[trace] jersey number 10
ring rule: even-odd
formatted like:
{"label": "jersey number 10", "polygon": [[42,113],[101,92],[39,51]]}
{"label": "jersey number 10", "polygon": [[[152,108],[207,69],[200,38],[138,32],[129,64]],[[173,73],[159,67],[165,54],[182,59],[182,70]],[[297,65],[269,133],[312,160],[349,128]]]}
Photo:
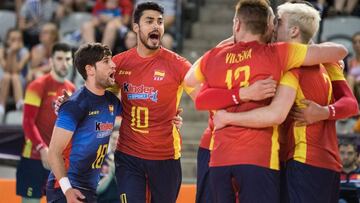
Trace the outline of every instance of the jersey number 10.
{"label": "jersey number 10", "polygon": [[132,106],[131,115],[131,128],[135,131],[143,133],[148,133],[148,130],[144,130],[149,127],[149,109],[146,107]]}

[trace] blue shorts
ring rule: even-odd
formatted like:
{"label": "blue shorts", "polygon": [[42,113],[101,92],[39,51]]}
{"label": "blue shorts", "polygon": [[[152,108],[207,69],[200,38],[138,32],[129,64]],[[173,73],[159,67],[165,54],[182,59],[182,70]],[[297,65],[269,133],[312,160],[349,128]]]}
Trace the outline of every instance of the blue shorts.
{"label": "blue shorts", "polygon": [[296,203],[310,203],[315,202],[338,203],[340,183],[340,175],[338,172],[327,169],[312,166],[293,160],[287,161],[286,169],[288,192],[289,198],[289,202]]}
{"label": "blue shorts", "polygon": [[128,202],[129,203],[143,203],[146,201],[147,185],[150,193],[150,198],[152,203],[172,203],[176,201],[181,185],[181,167],[180,160],[147,160],[128,155],[117,150],[115,153],[116,176],[120,194],[120,199],[122,203]]}
{"label": "blue shorts", "polygon": [[212,197],[212,195],[209,178],[209,168],[210,154],[210,150],[203,148],[199,147],[197,157],[197,177],[196,198],[196,203],[211,203],[213,202]]}
{"label": "blue shorts", "polygon": [[232,166],[210,167],[210,181],[213,193],[213,199],[217,202],[235,202],[236,196],[234,189],[234,185],[233,180],[235,180],[239,188],[239,193],[238,198],[240,203],[252,203],[256,202],[277,203],[280,201],[280,185],[279,181],[280,177],[280,172],[275,170],[253,165],[234,165]]}
{"label": "blue shorts", "polygon": [[287,187],[286,172],[286,162],[284,161],[285,162],[280,162],[280,203],[288,203],[288,191]]}
{"label": "blue shorts", "polygon": [[16,176],[16,194],[23,197],[30,198],[41,198],[45,193],[45,188],[48,176],[50,171],[44,168],[41,160],[31,159],[21,157],[20,161],[17,167]]}
{"label": "blue shorts", "polygon": [[[49,186],[46,190],[46,194],[47,200],[48,203],[67,203],[66,198],[61,189],[62,188],[49,188]],[[86,198],[82,200],[78,199],[82,202],[91,203],[96,203],[97,201],[96,191],[91,191],[78,188],[77,188],[73,186],[73,188],[74,188],[80,191],[85,197]]]}

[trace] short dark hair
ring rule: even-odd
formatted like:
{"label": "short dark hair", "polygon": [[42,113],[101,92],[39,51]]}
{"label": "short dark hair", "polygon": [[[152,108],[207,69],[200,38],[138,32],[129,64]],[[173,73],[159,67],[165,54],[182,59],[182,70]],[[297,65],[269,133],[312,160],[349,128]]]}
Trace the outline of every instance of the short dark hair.
{"label": "short dark hair", "polygon": [[245,24],[247,30],[253,34],[265,34],[268,26],[268,20],[270,15],[271,15],[270,11],[270,7],[268,1],[266,0],[240,0],[236,6],[236,16],[241,22]]}
{"label": "short dark hair", "polygon": [[97,62],[101,61],[105,56],[110,56],[113,54],[112,53],[108,46],[100,43],[90,43],[80,46],[80,48],[75,52],[74,61],[74,65],[85,81],[87,79],[87,75],[85,69],[86,65],[90,65],[94,66]]}
{"label": "short dark hair", "polygon": [[162,15],[164,12],[164,8],[158,4],[150,1],[151,2],[146,2],[138,4],[135,10],[134,11],[133,18],[134,23],[139,24],[140,19],[143,14],[143,11],[148,10],[152,10],[160,12]]}
{"label": "short dark hair", "polygon": [[71,46],[66,43],[55,43],[53,46],[51,55],[54,56],[55,52],[59,51],[68,52],[72,52],[72,50]]}

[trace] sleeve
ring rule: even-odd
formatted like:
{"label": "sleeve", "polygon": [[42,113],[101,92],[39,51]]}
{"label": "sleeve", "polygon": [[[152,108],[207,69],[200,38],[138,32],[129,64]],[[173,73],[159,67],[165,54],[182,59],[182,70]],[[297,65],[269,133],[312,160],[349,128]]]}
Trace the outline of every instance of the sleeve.
{"label": "sleeve", "polygon": [[281,77],[280,84],[281,85],[287,86],[296,90],[299,88],[299,71],[297,70],[290,70],[292,71],[288,71]]}
{"label": "sleeve", "polygon": [[46,145],[40,134],[39,130],[35,123],[38,114],[42,99],[42,94],[43,90],[41,85],[40,85],[35,81],[29,85],[25,93],[24,104],[23,126],[24,130],[25,137],[31,140],[37,150],[40,150],[43,146],[47,146]]}
{"label": "sleeve", "polygon": [[[179,74],[181,78],[181,86],[183,87],[187,94],[189,94],[195,89],[190,87],[189,87],[184,84],[184,79],[187,73],[191,67],[191,63],[184,58],[180,56],[176,56],[179,60],[178,66],[181,68],[177,69],[181,71],[180,72]],[[160,75],[162,74],[160,73],[159,73]]]}
{"label": "sleeve", "polygon": [[306,45],[298,43],[280,43],[276,44],[278,55],[284,69],[286,71],[291,70],[289,69],[300,67],[303,63],[305,59],[307,52],[308,47]]}
{"label": "sleeve", "polygon": [[209,51],[206,53],[195,62],[193,66],[194,70],[195,77],[198,81],[203,82],[207,79],[205,79],[205,74],[207,61],[209,57],[210,53],[210,51]]}
{"label": "sleeve", "polygon": [[356,99],[346,81],[341,67],[338,64],[332,63],[330,64],[324,64],[327,71],[331,80],[333,90],[333,94],[335,101],[334,103],[328,106],[330,114],[329,119],[331,120],[335,120],[347,118],[359,114],[358,104]]}
{"label": "sleeve", "polygon": [[58,117],[55,124],[56,127],[62,128],[66,130],[74,132],[75,131],[77,126],[85,115],[85,111],[79,107],[79,106],[75,101],[69,100],[68,101],[61,105],[61,106],[58,113]]}
{"label": "sleeve", "polygon": [[235,88],[230,90],[226,89],[214,88],[209,88],[207,84],[204,84],[202,88],[197,96],[195,100],[195,105],[196,109],[201,110],[212,110],[223,109],[231,106],[240,104],[242,103],[239,96],[239,88]]}

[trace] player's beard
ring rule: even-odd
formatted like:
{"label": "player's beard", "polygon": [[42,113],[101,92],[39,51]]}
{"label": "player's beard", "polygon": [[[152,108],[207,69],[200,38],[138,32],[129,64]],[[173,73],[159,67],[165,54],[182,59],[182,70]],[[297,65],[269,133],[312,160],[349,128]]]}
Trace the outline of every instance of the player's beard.
{"label": "player's beard", "polygon": [[96,78],[96,86],[101,87],[103,89],[109,88],[110,87],[114,85],[109,79],[110,78],[102,79]]}
{"label": "player's beard", "polygon": [[67,69],[59,69],[55,67],[54,66],[54,71],[56,75],[60,78],[64,78],[68,75],[69,71],[68,67]]}
{"label": "player's beard", "polygon": [[162,34],[159,38],[159,43],[154,45],[149,45],[147,42],[149,41],[150,37],[145,35],[141,30],[139,26],[139,35],[140,41],[147,49],[151,50],[155,50],[159,48],[161,44],[161,42]]}

